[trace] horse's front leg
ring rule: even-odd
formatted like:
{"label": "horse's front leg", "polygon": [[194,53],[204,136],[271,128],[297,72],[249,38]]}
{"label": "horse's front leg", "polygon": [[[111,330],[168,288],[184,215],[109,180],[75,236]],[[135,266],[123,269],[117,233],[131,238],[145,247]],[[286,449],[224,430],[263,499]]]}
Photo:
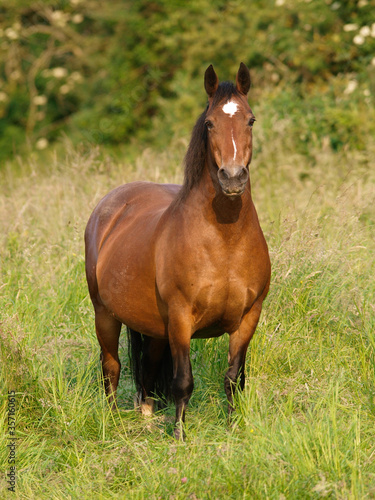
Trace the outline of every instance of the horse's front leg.
{"label": "horse's front leg", "polygon": [[245,317],[244,317],[239,329],[231,334],[230,333],[229,346],[229,354],[228,356],[229,368],[225,375],[224,386],[228,401],[228,413],[229,419],[234,409],[233,397],[238,383],[240,389],[243,390],[245,383],[245,365],[246,355],[249,343],[256,329],[260,317],[262,306],[262,301],[260,301],[255,303]]}
{"label": "horse's front leg", "polygon": [[184,440],[184,436],[183,425],[185,421],[185,412],[193,390],[194,384],[190,359],[191,322],[189,316],[181,317],[181,312],[174,317],[170,315],[168,330],[169,340],[173,362],[173,370],[172,393],[176,404],[175,437],[178,440]]}

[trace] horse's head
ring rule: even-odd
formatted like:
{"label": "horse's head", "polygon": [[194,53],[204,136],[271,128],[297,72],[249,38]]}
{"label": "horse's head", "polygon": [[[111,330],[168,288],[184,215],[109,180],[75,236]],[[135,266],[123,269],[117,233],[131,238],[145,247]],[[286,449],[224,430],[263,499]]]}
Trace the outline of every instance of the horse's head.
{"label": "horse's head", "polygon": [[252,127],[255,119],[247,101],[247,94],[251,85],[249,70],[242,62],[236,76],[236,86],[227,82],[220,83],[212,65],[208,67],[205,73],[205,88],[209,98],[209,103],[205,121],[208,133],[208,142],[211,160],[217,169],[216,175],[223,193],[229,197],[236,197],[243,194],[249,177],[249,166],[252,155]]}

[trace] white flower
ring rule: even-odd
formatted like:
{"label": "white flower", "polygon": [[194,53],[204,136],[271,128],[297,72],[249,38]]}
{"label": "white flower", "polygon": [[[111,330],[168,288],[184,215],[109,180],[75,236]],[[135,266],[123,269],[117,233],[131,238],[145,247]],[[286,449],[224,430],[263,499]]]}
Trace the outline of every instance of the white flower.
{"label": "white flower", "polygon": [[61,86],[59,90],[61,94],[66,95],[64,94],[70,93],[68,92],[72,89],[71,88],[68,84],[65,84]]}
{"label": "white flower", "polygon": [[343,26],[343,30],[346,32],[356,31],[358,29],[358,25],[353,23],[349,24],[347,24]]}
{"label": "white flower", "polygon": [[375,38],[375,23],[373,23],[371,27],[371,37]]}
{"label": "white flower", "polygon": [[0,92],[0,102],[6,102],[8,98],[8,96],[5,92],[1,91]]}
{"label": "white flower", "polygon": [[363,93],[365,97],[369,97],[371,94],[370,90],[369,89],[365,89],[363,92]]}
{"label": "white flower", "polygon": [[51,17],[56,20],[62,19],[64,16],[64,15],[63,11],[59,10],[57,10],[52,12]]}
{"label": "white flower", "polygon": [[10,75],[10,79],[15,80],[19,80],[21,78],[21,74],[19,70],[18,71],[17,69],[13,71]]}
{"label": "white flower", "polygon": [[67,72],[66,68],[60,67],[55,67],[57,68],[53,68],[51,71],[52,76],[56,78],[62,78],[66,77],[68,72]]}
{"label": "white flower", "polygon": [[51,13],[51,17],[52,23],[56,25],[61,27],[65,26],[69,18],[69,14],[65,13],[64,12],[60,10],[56,10]]}
{"label": "white flower", "polygon": [[285,4],[285,0],[276,0],[275,5],[278,6],[283,6]]}
{"label": "white flower", "polygon": [[33,98],[33,103],[36,105],[45,105],[47,102],[47,97],[44,95],[38,95]]}
{"label": "white flower", "polygon": [[374,66],[375,66],[375,57],[373,57],[371,61],[371,65]]}
{"label": "white flower", "polygon": [[17,32],[12,28],[7,28],[5,31],[5,35],[11,40],[15,40],[19,38],[19,36]]}
{"label": "white flower", "polygon": [[83,22],[84,18],[82,14],[78,13],[74,15],[73,14],[72,21],[75,24],[79,24]]}
{"label": "white flower", "polygon": [[361,35],[360,34],[356,35],[353,39],[353,42],[357,45],[363,45],[364,41],[365,43],[365,38]]}
{"label": "white flower", "polygon": [[355,80],[350,80],[345,90],[344,89],[344,94],[348,95],[354,92],[354,91],[358,86],[358,82]]}
{"label": "white flower", "polygon": [[80,72],[76,71],[75,71],[71,73],[70,78],[73,82],[80,82],[84,79],[83,78]]}
{"label": "white flower", "polygon": [[368,0],[359,0],[358,5],[359,8],[363,7],[367,5],[368,5]]}
{"label": "white flower", "polygon": [[42,150],[47,148],[48,144],[49,144],[47,139],[45,138],[40,138],[36,143],[35,147],[39,150]]}
{"label": "white flower", "polygon": [[359,34],[363,36],[364,37],[370,36],[371,32],[371,30],[369,26],[364,26],[359,30]]}

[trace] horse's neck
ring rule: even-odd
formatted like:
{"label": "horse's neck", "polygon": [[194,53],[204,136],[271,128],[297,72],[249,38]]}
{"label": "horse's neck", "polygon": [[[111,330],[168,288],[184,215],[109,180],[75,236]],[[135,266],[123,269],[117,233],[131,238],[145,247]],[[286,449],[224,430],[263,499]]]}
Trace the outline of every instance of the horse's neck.
{"label": "horse's neck", "polygon": [[185,202],[187,211],[193,210],[196,216],[200,216],[207,224],[216,225],[227,235],[237,233],[242,231],[244,227],[250,228],[252,224],[258,224],[257,217],[251,195],[250,180],[243,195],[235,199],[225,196],[222,192],[214,173],[206,165],[204,172],[200,181],[192,190],[187,197]]}

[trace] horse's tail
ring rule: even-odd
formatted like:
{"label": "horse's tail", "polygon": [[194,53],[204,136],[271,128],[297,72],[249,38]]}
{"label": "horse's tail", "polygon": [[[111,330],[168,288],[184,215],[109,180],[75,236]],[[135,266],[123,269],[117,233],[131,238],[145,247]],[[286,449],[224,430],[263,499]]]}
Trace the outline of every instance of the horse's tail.
{"label": "horse's tail", "polygon": [[[128,341],[128,351],[131,371],[137,392],[142,391],[143,383],[143,378],[147,369],[145,365],[145,359],[147,355],[150,344],[150,337],[145,336],[127,327]],[[154,379],[154,396],[161,399],[165,402],[171,399],[171,387],[173,376],[173,362],[169,342],[165,349]]]}

